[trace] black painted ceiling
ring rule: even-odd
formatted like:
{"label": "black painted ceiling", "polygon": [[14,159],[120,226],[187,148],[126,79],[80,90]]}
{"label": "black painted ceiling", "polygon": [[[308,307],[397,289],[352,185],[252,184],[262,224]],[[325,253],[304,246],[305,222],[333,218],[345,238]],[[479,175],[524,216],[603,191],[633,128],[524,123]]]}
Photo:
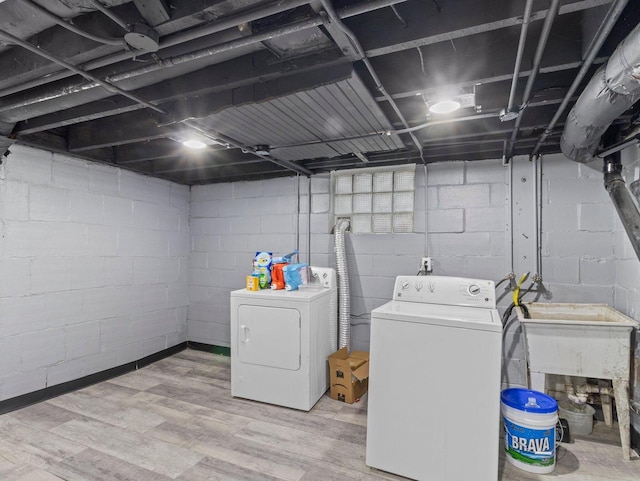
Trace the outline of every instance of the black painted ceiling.
{"label": "black painted ceiling", "polygon": [[[553,0],[534,0],[513,105],[520,115],[515,143],[510,142],[516,121],[500,121],[499,112],[508,104],[526,0],[343,0],[306,2],[298,0],[7,0],[0,3],[0,147],[16,142],[106,163],[187,184],[197,184],[323,172],[335,169],[409,162],[435,162],[530,155],[569,90],[598,31],[617,9],[621,12],[573,98],[640,19],[640,2],[613,0],[562,0],[556,17],[549,14]],[[470,103],[451,115],[427,114],[427,105],[444,91],[462,97]],[[523,96],[547,17],[554,19],[528,99]],[[559,138],[570,102],[537,153],[559,152]],[[155,52],[138,51],[122,41],[126,33],[153,45],[157,33],[159,49]],[[199,151],[187,149],[181,142],[195,135],[210,145]],[[635,121],[634,112],[627,112],[615,124],[626,129]],[[420,126],[409,134],[401,131]]]}

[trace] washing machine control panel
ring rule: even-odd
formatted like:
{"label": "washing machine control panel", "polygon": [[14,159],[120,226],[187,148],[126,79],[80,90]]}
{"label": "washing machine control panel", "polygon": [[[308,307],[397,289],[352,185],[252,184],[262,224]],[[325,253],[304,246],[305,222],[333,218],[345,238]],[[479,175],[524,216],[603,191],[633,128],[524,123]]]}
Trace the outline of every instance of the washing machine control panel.
{"label": "washing machine control panel", "polygon": [[489,280],[485,280],[437,276],[398,276],[395,283],[393,299],[400,301],[462,306],[480,307],[494,309],[496,306],[495,283]]}

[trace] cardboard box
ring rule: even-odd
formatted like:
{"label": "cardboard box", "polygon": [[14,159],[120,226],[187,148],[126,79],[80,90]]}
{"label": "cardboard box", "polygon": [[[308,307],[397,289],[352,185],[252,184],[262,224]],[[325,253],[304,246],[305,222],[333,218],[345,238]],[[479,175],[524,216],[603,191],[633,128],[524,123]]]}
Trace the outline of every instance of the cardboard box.
{"label": "cardboard box", "polygon": [[350,355],[345,347],[330,355],[328,359],[330,376],[330,393],[332,398],[338,400],[351,404],[357,400],[366,393],[368,388],[369,366],[369,353],[361,351],[353,351]]}

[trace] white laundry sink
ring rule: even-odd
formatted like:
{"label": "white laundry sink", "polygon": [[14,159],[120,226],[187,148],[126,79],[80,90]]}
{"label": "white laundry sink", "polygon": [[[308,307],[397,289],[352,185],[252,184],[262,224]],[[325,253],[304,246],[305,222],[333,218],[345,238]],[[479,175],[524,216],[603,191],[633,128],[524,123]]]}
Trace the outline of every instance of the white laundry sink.
{"label": "white laundry sink", "polygon": [[[629,382],[631,359],[631,332],[638,327],[638,322],[626,316],[605,304],[527,303],[530,318],[525,318],[522,308],[516,307],[517,316],[523,327],[527,346],[530,381],[530,388],[544,392],[546,374],[555,374],[612,380],[618,416],[623,459],[630,460],[630,452]],[[611,413],[608,395],[601,395],[603,399],[603,409],[608,406],[605,418],[610,425]]]}
{"label": "white laundry sink", "polygon": [[517,315],[524,329],[528,351],[529,371],[608,379],[629,379],[631,347],[631,331],[638,326],[637,322],[605,304],[537,303],[527,303],[531,319],[525,318],[522,309],[516,308]]}

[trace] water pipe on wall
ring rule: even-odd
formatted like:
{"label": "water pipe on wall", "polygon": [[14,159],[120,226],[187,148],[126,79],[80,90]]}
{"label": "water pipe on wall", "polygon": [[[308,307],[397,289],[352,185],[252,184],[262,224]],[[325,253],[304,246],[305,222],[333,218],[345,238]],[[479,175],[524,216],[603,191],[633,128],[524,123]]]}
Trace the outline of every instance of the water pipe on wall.
{"label": "water pipe on wall", "polygon": [[508,228],[507,237],[506,241],[509,249],[508,251],[509,257],[508,271],[513,276],[512,279],[515,279],[514,239],[513,234],[513,224],[514,220],[513,209],[513,162],[508,162],[506,165],[507,169],[505,174],[507,187],[506,191],[507,195],[506,208],[507,206],[506,221]]}
{"label": "water pipe on wall", "polygon": [[428,210],[428,172],[427,163],[423,163],[424,177],[425,186],[424,187],[424,219],[425,225],[424,244],[424,256],[427,257],[429,256],[428,233],[429,233]]}
{"label": "water pipe on wall", "polygon": [[540,283],[542,280],[542,231],[541,227],[542,217],[542,158],[538,156],[532,157],[532,162],[534,185],[534,230],[535,240],[536,262],[536,271],[533,278],[534,282]]}

